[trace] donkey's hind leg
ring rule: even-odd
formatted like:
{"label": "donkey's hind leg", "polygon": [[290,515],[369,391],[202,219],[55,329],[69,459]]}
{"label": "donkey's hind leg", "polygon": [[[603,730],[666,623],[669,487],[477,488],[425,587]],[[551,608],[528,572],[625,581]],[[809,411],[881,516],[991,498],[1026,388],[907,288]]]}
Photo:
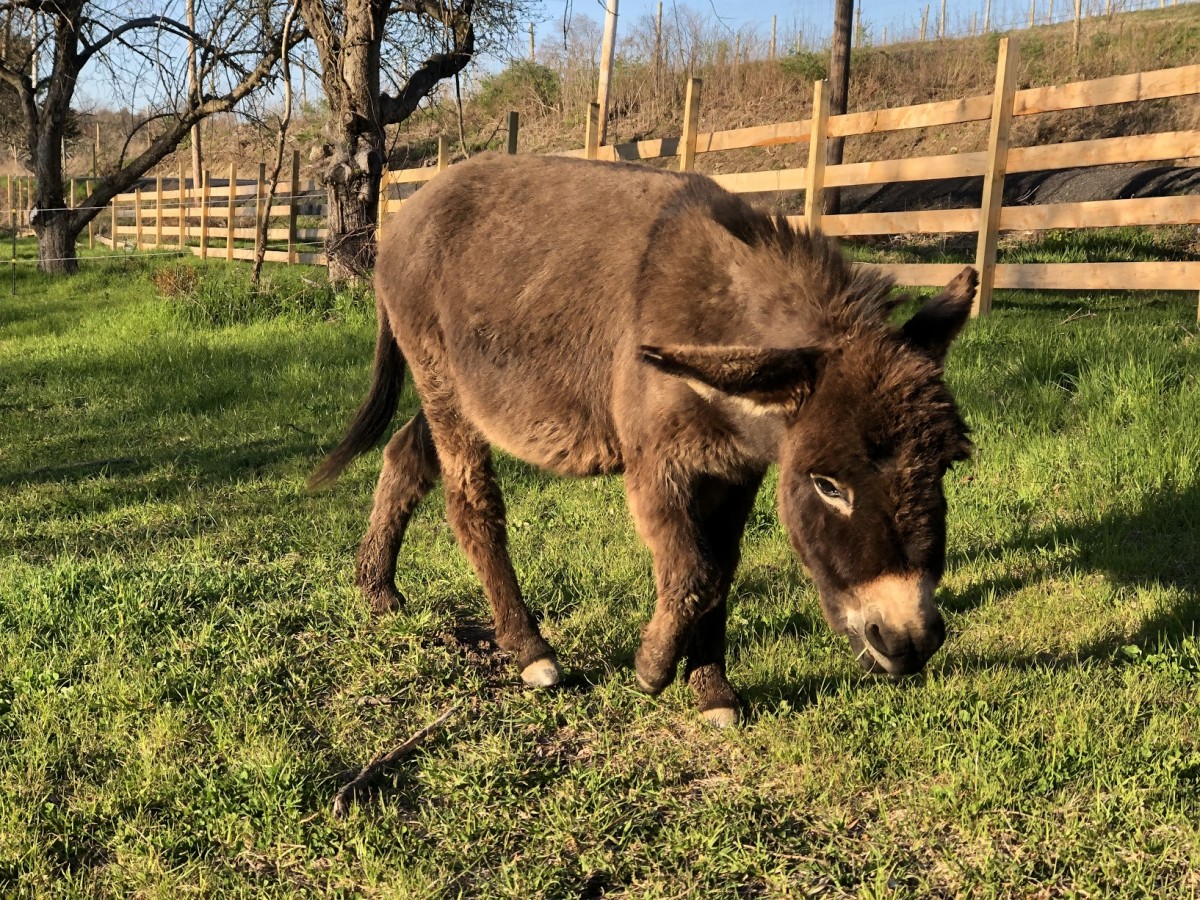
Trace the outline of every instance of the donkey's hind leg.
{"label": "donkey's hind leg", "polygon": [[507,548],[504,502],[492,468],[490,447],[479,433],[454,410],[444,414],[430,407],[428,411],[442,472],[449,520],[460,544],[481,582],[493,610],[497,644],[514,656],[524,682],[534,687],[550,687],[562,679],[554,652],[542,636],[521,594]]}
{"label": "donkey's hind leg", "polygon": [[394,584],[397,556],[409,521],[418,504],[434,485],[439,475],[439,465],[428,423],[422,410],[393,436],[385,449],[382,469],[377,485],[368,529],[359,547],[356,576],[357,583],[377,614],[394,609],[404,601]]}

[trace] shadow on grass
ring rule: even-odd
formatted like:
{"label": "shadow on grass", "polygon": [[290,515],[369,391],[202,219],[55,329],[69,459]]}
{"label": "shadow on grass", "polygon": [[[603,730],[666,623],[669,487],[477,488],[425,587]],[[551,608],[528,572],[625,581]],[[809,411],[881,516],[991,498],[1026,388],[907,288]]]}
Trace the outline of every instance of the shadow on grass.
{"label": "shadow on grass", "polygon": [[1068,653],[1041,653],[1024,656],[1000,654],[962,660],[955,669],[994,665],[1014,667],[1075,667],[1087,661],[1110,660],[1119,648],[1132,644],[1144,650],[1175,646],[1185,638],[1195,636],[1200,628],[1200,559],[1193,551],[1200,542],[1200,486],[1193,486],[1179,493],[1147,495],[1136,512],[1114,511],[1088,523],[1053,526],[1024,534],[988,549],[999,556],[1018,552],[1034,558],[1037,551],[1047,547],[1070,548],[1070,552],[1034,564],[1021,573],[984,581],[943,599],[943,607],[962,612],[978,607],[988,595],[1010,593],[1049,578],[1079,572],[1102,573],[1110,583],[1123,587],[1164,589],[1172,595],[1171,605],[1142,623],[1133,635],[1116,631]]}

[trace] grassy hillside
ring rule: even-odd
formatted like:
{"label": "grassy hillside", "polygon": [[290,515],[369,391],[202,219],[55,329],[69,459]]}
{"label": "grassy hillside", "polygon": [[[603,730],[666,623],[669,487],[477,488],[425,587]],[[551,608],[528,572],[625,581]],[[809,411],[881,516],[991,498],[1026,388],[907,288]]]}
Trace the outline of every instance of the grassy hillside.
{"label": "grassy hillside", "polygon": [[[501,458],[516,568],[573,681],[563,691],[528,692],[486,640],[487,605],[452,537],[435,491],[414,520],[400,567],[407,608],[372,621],[353,587],[352,554],[365,523],[379,454],[358,463],[332,493],[305,494],[302,478],[339,433],[365,388],[374,329],[367,307],[322,292],[317,273],[281,273],[264,306],[228,275],[219,283],[245,303],[178,292],[188,282],[133,263],[88,263],[78,279],[51,281],[22,269],[18,295],[0,303],[0,894],[31,896],[490,896],[1025,895],[1195,896],[1200,890],[1200,561],[1192,551],[1200,534],[1200,349],[1193,298],[1089,296],[1011,294],[989,320],[972,323],[949,359],[949,373],[979,448],[949,479],[949,571],[940,595],[951,636],[925,676],[900,685],[864,677],[826,625],[776,519],[770,478],[752,518],[730,618],[731,675],[751,703],[749,725],[731,733],[702,728],[681,686],[654,700],[635,692],[629,661],[652,601],[649,557],[633,535],[618,479],[558,480]],[[453,705],[447,726],[339,822],[329,804],[350,773]]]}
{"label": "grassy hillside", "polygon": [[[853,54],[849,110],[874,109],[991,93],[993,87],[998,40],[1006,35],[1020,40],[1019,88],[1192,64],[1200,57],[1200,4],[1085,21],[1079,54],[1071,53],[1072,26],[1059,25],[980,36],[856,49]],[[572,56],[559,56],[542,67],[523,62],[483,82],[465,114],[471,141],[502,147],[504,131],[495,132],[509,108],[522,112],[522,147],[537,152],[583,146],[587,103],[594,98],[596,72]],[[701,121],[703,131],[801,119],[810,113],[812,81],[828,72],[828,53],[791,54],[774,61],[732,62],[728,38],[696,42],[692,71],[704,80]],[[620,59],[614,75],[609,143],[680,134],[687,67],[659,71],[635,55]],[[1194,98],[1034,117],[1014,124],[1014,145],[1200,127],[1200,100]],[[850,138],[846,144],[846,160],[962,152],[986,147],[985,124]],[[782,147],[764,150],[702,155],[697,163],[704,171],[735,171],[803,164],[804,148]],[[436,125],[450,135],[458,133],[452,110],[445,108]],[[420,137],[420,127],[405,130],[399,148],[406,151],[409,136]],[[634,32],[623,46],[645,46],[647,42]]]}

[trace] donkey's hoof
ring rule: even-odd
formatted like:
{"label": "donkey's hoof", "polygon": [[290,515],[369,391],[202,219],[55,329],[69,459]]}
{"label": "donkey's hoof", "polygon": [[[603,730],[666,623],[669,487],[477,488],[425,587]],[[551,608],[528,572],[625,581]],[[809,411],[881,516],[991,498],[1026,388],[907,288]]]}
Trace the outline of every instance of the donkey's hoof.
{"label": "donkey's hoof", "polygon": [[553,658],[546,657],[535,661],[523,668],[520,674],[523,681],[528,686],[540,688],[547,688],[552,687],[560,683],[562,679],[561,669]]}
{"label": "donkey's hoof", "polygon": [[377,616],[396,611],[406,604],[406,598],[395,588],[384,589],[364,590],[363,592],[368,600],[372,614]]}
{"label": "donkey's hoof", "polygon": [[669,686],[674,679],[676,673],[674,665],[662,665],[647,659],[640,651],[635,657],[634,668],[636,679],[636,684],[639,690],[650,695],[658,695]]}
{"label": "donkey's hoof", "polygon": [[635,680],[638,689],[644,693],[655,696],[661,693],[670,684],[673,679],[673,672],[669,672],[665,677],[661,676],[651,678],[645,677],[642,673],[635,670]]}
{"label": "donkey's hoof", "polygon": [[706,723],[720,729],[735,727],[739,724],[740,716],[739,712],[736,708],[728,707],[717,707],[700,712],[700,717]]}

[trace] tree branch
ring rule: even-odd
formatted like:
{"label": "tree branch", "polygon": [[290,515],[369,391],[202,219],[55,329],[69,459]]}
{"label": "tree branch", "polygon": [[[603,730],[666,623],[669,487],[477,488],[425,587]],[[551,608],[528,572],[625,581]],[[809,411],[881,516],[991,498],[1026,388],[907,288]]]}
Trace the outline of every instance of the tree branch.
{"label": "tree branch", "polygon": [[396,97],[381,92],[380,103],[381,125],[400,124],[414,113],[422,100],[430,94],[441,80],[452,77],[462,71],[470,62],[474,55],[475,37],[474,23],[470,19],[473,4],[469,2],[464,5],[462,13],[466,26],[460,38],[459,29],[455,28],[455,35],[458,39],[456,50],[431,56],[412,74]]}

